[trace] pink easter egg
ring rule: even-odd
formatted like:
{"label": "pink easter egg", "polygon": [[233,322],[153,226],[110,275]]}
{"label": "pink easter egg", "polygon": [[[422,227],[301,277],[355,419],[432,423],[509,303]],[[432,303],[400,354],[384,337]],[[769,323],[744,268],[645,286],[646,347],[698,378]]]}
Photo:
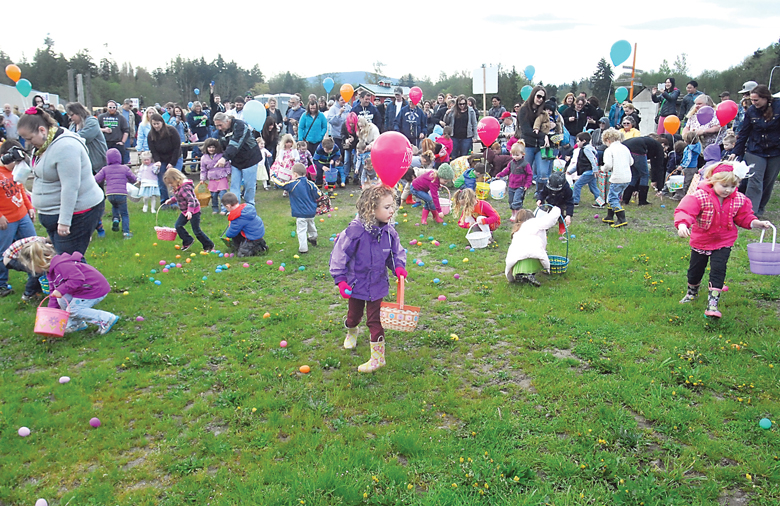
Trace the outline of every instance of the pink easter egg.
{"label": "pink easter egg", "polygon": [[287,342],[286,340],[282,340],[280,343],[280,347],[282,348],[286,348],[288,343]]}
{"label": "pink easter egg", "polygon": [[617,247],[618,249],[622,249],[624,247],[622,245],[618,245]]}
{"label": "pink easter egg", "polygon": [[443,295],[439,295],[438,298],[439,301],[446,301],[446,296]]}
{"label": "pink easter egg", "polygon": [[22,427],[18,429],[18,435],[22,437],[26,437],[30,435],[31,432],[29,428],[25,427]]}
{"label": "pink easter egg", "polygon": [[35,506],[48,506],[48,502],[45,499],[41,498],[39,499],[37,499],[35,503]]}
{"label": "pink easter egg", "polygon": [[181,263],[177,263],[176,266],[177,268],[181,268],[182,266],[182,264]]}
{"label": "pink easter egg", "polygon": [[159,263],[159,265],[163,266],[166,265],[166,261],[164,260],[160,260]]}
{"label": "pink easter egg", "polygon": [[100,427],[101,426],[101,422],[100,421],[97,417],[94,417],[90,419],[89,424],[94,428]]}
{"label": "pink easter egg", "polygon": [[595,214],[594,217],[594,219],[598,219],[599,218],[599,214]]}
{"label": "pink easter egg", "polygon": [[165,268],[161,271],[164,273],[168,273],[169,271],[169,269],[167,268]]}
{"label": "pink easter egg", "polygon": [[460,275],[458,274],[454,274],[454,279],[460,279]]}
{"label": "pink easter egg", "polygon": [[419,227],[420,225],[420,223],[416,223],[415,226]]}
{"label": "pink easter egg", "polygon": [[244,263],[243,266],[244,268],[248,268],[249,266],[249,264],[248,263]]}
{"label": "pink easter egg", "polygon": [[279,271],[284,272],[285,270],[285,268],[281,266],[279,267]]}
{"label": "pink easter egg", "polygon": [[273,261],[272,260],[267,260],[266,262],[268,266],[273,265]]}
{"label": "pink easter egg", "polygon": [[70,382],[70,378],[67,376],[63,376],[59,378],[59,382],[60,384],[64,384]]}
{"label": "pink easter egg", "polygon": [[141,316],[137,316],[136,319],[136,321],[140,322],[145,321],[145,318]]}

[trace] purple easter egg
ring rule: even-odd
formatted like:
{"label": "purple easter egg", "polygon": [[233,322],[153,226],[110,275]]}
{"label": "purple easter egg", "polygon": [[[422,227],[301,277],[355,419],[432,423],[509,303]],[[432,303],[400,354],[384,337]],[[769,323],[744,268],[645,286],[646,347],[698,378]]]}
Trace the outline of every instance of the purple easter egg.
{"label": "purple easter egg", "polygon": [[96,417],[94,417],[90,419],[89,423],[93,428],[97,428],[101,426],[101,421]]}

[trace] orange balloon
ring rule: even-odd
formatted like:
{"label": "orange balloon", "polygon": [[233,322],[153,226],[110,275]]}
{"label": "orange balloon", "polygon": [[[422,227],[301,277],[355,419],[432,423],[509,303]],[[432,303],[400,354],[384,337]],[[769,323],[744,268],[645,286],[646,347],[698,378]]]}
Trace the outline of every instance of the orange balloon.
{"label": "orange balloon", "polygon": [[340,89],[340,93],[342,97],[346,102],[350,101],[354,93],[354,89],[351,84],[343,84]]}
{"label": "orange balloon", "polygon": [[21,77],[21,70],[17,65],[13,64],[7,65],[5,70],[7,75],[12,81],[17,82]]}
{"label": "orange balloon", "polygon": [[663,125],[666,131],[670,134],[674,135],[678,130],[680,126],[680,121],[678,117],[673,115],[667,116],[664,120]]}

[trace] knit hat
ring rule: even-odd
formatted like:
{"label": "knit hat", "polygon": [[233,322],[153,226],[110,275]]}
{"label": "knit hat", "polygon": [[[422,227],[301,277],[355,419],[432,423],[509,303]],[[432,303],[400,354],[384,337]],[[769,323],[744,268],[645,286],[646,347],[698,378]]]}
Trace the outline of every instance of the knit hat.
{"label": "knit hat", "polygon": [[449,180],[453,180],[455,176],[454,175],[454,171],[450,165],[444,162],[437,170],[437,175],[440,179]]}

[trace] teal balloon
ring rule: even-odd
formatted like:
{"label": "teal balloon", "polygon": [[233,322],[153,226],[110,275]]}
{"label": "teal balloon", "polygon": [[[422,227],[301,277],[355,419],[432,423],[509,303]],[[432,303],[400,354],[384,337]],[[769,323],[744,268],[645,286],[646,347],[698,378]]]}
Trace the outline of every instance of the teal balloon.
{"label": "teal balloon", "polygon": [[326,92],[326,93],[330,93],[334,86],[334,82],[332,78],[329,77],[324,79],[322,84]]}
{"label": "teal balloon", "polygon": [[610,57],[614,66],[616,67],[624,62],[628,59],[631,54],[632,50],[631,45],[627,40],[621,40],[614,43],[611,49],[610,53]]}
{"label": "teal balloon", "polygon": [[533,89],[530,85],[526,85],[521,88],[521,96],[523,100],[527,100],[531,93]]}
{"label": "teal balloon", "polygon": [[529,81],[532,81],[535,74],[535,70],[534,66],[530,65],[529,65],[524,69],[524,73],[526,77]]}
{"label": "teal balloon", "polygon": [[621,103],[627,99],[629,94],[628,89],[624,87],[620,87],[615,90],[615,98],[618,103]]}
{"label": "teal balloon", "polygon": [[256,100],[251,100],[243,107],[243,121],[248,124],[257,131],[262,131],[266,119],[267,113],[264,104]]}
{"label": "teal balloon", "polygon": [[16,86],[17,90],[19,91],[22,96],[26,97],[30,94],[32,90],[32,86],[29,80],[22,78],[17,81]]}

